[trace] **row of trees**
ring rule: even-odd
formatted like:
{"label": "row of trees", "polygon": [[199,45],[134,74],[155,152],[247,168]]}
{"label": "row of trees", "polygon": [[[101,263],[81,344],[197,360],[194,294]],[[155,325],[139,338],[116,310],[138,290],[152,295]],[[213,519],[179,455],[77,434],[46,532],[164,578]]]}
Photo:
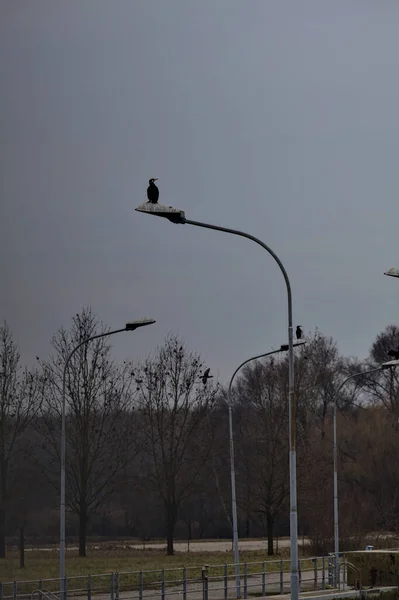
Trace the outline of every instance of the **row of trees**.
{"label": "row of trees", "polygon": [[[70,363],[67,374],[67,535],[79,538],[79,555],[85,556],[87,535],[139,537],[144,540],[166,536],[168,554],[173,554],[174,537],[231,537],[231,515],[226,390],[209,379],[205,385],[200,378],[205,366],[198,355],[188,350],[179,338],[171,335],[155,353],[139,364],[114,362],[107,338],[101,338],[81,347]],[[13,536],[18,532],[41,539],[58,536],[61,404],[62,374],[69,351],[87,337],[106,330],[89,308],[76,315],[69,330],[61,328],[52,341],[52,355],[47,359],[38,359],[35,370],[21,368],[19,352],[6,323],[0,329],[0,558],[6,555],[6,535]],[[340,513],[341,533],[352,536],[380,529],[397,531],[399,512],[398,480],[399,374],[392,370],[352,379],[340,392],[338,402]],[[267,536],[269,554],[273,554],[273,537],[289,532],[288,413],[288,358],[283,354],[248,365],[237,379],[233,397],[237,490],[240,536]],[[361,362],[341,356],[334,341],[317,331],[308,336],[306,345],[295,351],[298,446],[298,498],[300,534],[311,536],[319,550],[331,550],[332,526],[332,434],[331,411],[338,385],[350,374],[367,369],[388,359],[387,351],[399,343],[399,329],[390,325],[373,343],[368,360]]]}

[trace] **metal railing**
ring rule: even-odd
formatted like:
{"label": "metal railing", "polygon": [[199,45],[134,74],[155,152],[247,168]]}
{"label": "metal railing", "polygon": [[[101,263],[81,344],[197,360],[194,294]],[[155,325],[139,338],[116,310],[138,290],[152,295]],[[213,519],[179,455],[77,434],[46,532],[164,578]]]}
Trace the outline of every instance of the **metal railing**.
{"label": "metal railing", "polygon": [[32,592],[31,596],[31,600],[35,600],[35,597],[37,594],[38,600],[49,600],[59,600],[59,595],[57,595],[50,591],[43,589],[37,589]]}
{"label": "metal railing", "polygon": [[362,591],[361,576],[361,570],[356,566],[352,563],[344,559],[342,563],[341,561],[338,567],[339,576],[338,577],[338,586],[337,586],[340,591],[341,587],[341,583],[340,572],[342,568],[343,573],[342,584],[342,589],[344,590],[346,586],[346,573],[348,569],[353,570],[355,574],[355,589]]}
{"label": "metal railing", "polygon": [[[235,574],[235,564],[219,564],[143,571],[115,572],[96,575],[65,577],[65,587],[68,600],[92,599],[101,600],[168,600],[176,595],[183,600],[228,600],[236,597]],[[276,595],[288,593],[290,589],[290,560],[280,560],[240,563],[239,568],[241,583],[241,597],[245,600],[255,596]],[[25,581],[0,583],[0,600],[60,600],[63,587],[61,579],[44,579],[37,581]],[[315,557],[299,559],[300,591],[324,590],[331,587],[330,574],[332,570],[331,557]]]}

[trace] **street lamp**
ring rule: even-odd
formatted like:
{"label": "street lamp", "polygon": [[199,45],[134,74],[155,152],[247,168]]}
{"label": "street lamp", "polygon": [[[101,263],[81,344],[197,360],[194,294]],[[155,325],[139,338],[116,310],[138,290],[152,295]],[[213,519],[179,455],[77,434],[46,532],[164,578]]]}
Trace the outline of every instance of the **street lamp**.
{"label": "street lamp", "polygon": [[338,499],[337,456],[337,403],[339,392],[347,382],[357,377],[364,375],[369,375],[377,372],[395,367],[399,365],[399,360],[392,360],[381,364],[380,366],[366,371],[355,373],[347,377],[338,387],[334,395],[333,414],[333,457],[334,479],[334,542],[335,564],[335,585],[338,586],[339,572],[339,526],[338,503]]}
{"label": "street lamp", "polygon": [[[228,406],[229,428],[230,465],[231,485],[232,514],[233,530],[233,538],[235,562],[236,592],[236,597],[241,598],[240,585],[240,576],[238,536],[238,524],[237,513],[236,490],[235,465],[234,451],[233,428],[232,403],[231,398],[232,387],[234,379],[237,373],[249,362],[288,350],[289,348],[288,344],[282,344],[279,349],[267,352],[250,358],[241,363],[234,372],[230,380],[228,391]],[[306,340],[300,340],[293,343],[294,347],[306,344]]]}
{"label": "street lamp", "polygon": [[186,219],[184,211],[160,204],[144,203],[135,209],[136,211],[165,218],[176,224],[187,224],[203,228],[219,231],[246,238],[258,244],[273,257],[280,269],[285,281],[287,294],[288,307],[288,352],[289,374],[289,458],[290,484],[290,537],[291,559],[291,600],[299,600],[298,553],[297,495],[296,452],[296,406],[294,392],[293,334],[292,301],[291,285],[286,271],[281,261],[271,248],[257,238],[247,233],[241,231],[196,221]]}
{"label": "street lamp", "polygon": [[399,278],[399,269],[395,268],[391,268],[387,271],[383,274],[389,276]]}
{"label": "street lamp", "polygon": [[125,327],[115,330],[94,335],[85,339],[75,346],[66,359],[63,371],[62,394],[61,423],[61,448],[60,452],[61,460],[60,520],[60,577],[63,594],[63,599],[66,600],[65,571],[65,499],[66,461],[66,378],[68,366],[72,357],[79,348],[85,344],[93,340],[109,336],[126,331],[132,331],[145,326],[153,324],[157,321],[153,319],[145,318],[143,319],[126,323]]}

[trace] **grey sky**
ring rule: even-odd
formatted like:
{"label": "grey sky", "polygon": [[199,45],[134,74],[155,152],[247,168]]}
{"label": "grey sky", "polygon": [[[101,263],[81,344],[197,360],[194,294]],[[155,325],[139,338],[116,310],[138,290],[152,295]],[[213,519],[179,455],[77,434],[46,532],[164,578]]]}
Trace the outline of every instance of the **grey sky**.
{"label": "grey sky", "polygon": [[49,352],[51,335],[84,305],[90,304],[103,321],[113,327],[127,320],[151,315],[159,322],[151,328],[112,340],[116,357],[143,357],[170,332],[178,332],[225,381],[241,360],[286,342],[286,296],[282,276],[271,258],[251,242],[223,234],[179,225],[133,212],[144,199],[148,178],[159,177],[160,201],[185,209],[187,217],[246,230],[267,242],[282,259],[292,280],[295,322],[333,336],[345,354],[365,356],[375,335],[399,316],[399,282],[381,275],[390,266],[399,266],[398,235],[399,213],[399,80],[397,75],[399,4],[393,0],[330,0],[155,0],[2,0],[0,7],[0,111],[1,271],[0,318],[8,320],[27,364]]}

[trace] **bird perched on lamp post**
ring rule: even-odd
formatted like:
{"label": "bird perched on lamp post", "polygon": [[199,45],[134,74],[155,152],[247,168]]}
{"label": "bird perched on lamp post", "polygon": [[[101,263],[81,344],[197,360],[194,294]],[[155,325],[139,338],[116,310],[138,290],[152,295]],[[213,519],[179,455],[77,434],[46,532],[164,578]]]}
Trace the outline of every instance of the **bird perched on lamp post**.
{"label": "bird perched on lamp post", "polygon": [[207,383],[208,379],[209,379],[214,377],[208,373],[210,373],[210,368],[207,368],[204,372],[202,376],[201,377],[202,382],[204,385],[204,387]]}
{"label": "bird perched on lamp post", "polygon": [[157,178],[151,178],[149,181],[149,185],[147,189],[147,196],[149,203],[155,204],[158,203],[159,194],[159,190],[157,186],[156,186],[154,182],[158,180]]}
{"label": "bird perched on lamp post", "polygon": [[296,336],[297,340],[298,340],[302,339],[303,335],[303,331],[302,327],[298,325],[296,328]]}

